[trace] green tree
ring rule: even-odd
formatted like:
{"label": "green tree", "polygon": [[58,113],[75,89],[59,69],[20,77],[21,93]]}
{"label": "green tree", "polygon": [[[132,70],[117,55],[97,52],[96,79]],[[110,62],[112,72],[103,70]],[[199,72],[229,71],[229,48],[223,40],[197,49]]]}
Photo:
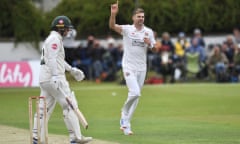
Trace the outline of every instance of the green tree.
{"label": "green tree", "polygon": [[[110,12],[110,5],[117,0],[62,0],[58,6],[48,13],[42,13],[34,7],[30,0],[1,0],[0,5],[1,11],[0,16],[1,20],[0,27],[0,38],[14,38],[16,42],[25,41],[37,43],[41,38],[45,38],[49,33],[51,23],[54,17],[61,15],[69,16],[78,32],[78,38],[86,38],[87,35],[92,34],[99,37],[109,34],[116,34],[109,29],[108,24]],[[188,33],[192,33],[193,29],[197,27],[202,29],[206,33],[230,33],[233,27],[240,24],[240,1],[232,0],[138,0],[138,5],[144,9],[146,13],[146,25],[152,28],[159,33],[166,31],[173,33],[177,33],[180,31],[184,31]],[[119,13],[117,17],[117,23],[122,24],[131,24],[132,22],[131,16],[135,6],[135,0],[119,0]]]}
{"label": "green tree", "polygon": [[22,1],[16,0],[1,0],[0,3],[1,12],[0,15],[1,22],[0,25],[0,37],[9,38],[15,37],[14,38],[16,43],[24,41],[25,42],[29,42],[33,43],[37,48],[38,44],[39,40],[40,42],[43,21],[41,13],[35,8],[31,1],[27,0],[20,0]]}
{"label": "green tree", "polygon": [[[104,36],[110,33],[111,33],[111,31],[108,26],[109,17],[110,13],[110,6],[114,1],[105,1],[87,0],[89,1],[83,0],[63,0],[57,7],[50,12],[46,14],[46,17],[48,22],[46,23],[50,24],[52,19],[58,15],[65,15],[69,17],[70,17],[74,26],[77,30],[79,33],[78,37],[84,37],[84,39],[87,35],[92,34],[96,36]],[[130,0],[126,0],[121,2],[120,1],[121,13],[120,11],[118,18],[117,16],[117,21],[122,24],[127,22],[131,20],[129,16],[131,14],[134,7],[134,3]]]}

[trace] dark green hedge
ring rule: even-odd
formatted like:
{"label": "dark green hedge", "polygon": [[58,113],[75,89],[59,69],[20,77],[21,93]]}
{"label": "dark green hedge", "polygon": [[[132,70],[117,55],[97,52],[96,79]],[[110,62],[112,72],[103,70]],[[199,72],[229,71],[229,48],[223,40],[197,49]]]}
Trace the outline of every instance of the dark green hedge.
{"label": "dark green hedge", "polygon": [[32,42],[36,45],[40,39],[44,21],[43,21],[41,13],[37,10],[29,0],[1,0],[0,3],[0,7],[1,11],[0,16],[1,21],[0,24],[0,37],[3,38],[10,38],[14,37],[15,42],[25,41]]}
{"label": "dark green hedge", "polygon": [[143,0],[141,1],[143,8],[144,6],[149,16],[147,18],[148,24],[155,28],[158,31],[164,31],[177,32],[181,30],[188,32],[193,32],[191,31],[196,27],[203,29],[207,33],[226,32],[230,32],[234,26],[239,25],[240,19],[240,10],[239,12],[240,5],[240,1],[232,0],[157,0],[154,4],[153,0]]}
{"label": "dark green hedge", "polygon": [[[144,8],[146,12],[146,25],[150,26],[155,30],[160,33],[164,31],[168,31],[172,33],[177,33],[180,31],[184,31],[192,34],[193,29],[197,27],[202,29],[206,33],[229,33],[234,26],[240,25],[240,1],[232,0],[138,0],[139,6]],[[65,14],[71,17],[76,28],[81,34],[81,36],[85,36],[89,34],[94,34],[100,36],[105,35],[111,32],[108,28],[108,19],[110,11],[110,4],[116,1],[112,0],[106,0],[102,1],[90,0],[63,0],[63,2],[47,16],[51,19],[54,16],[61,14]],[[121,24],[130,23],[132,22],[131,15],[135,5],[134,2],[137,0],[119,0],[119,14],[117,18],[117,22]]]}
{"label": "dark green hedge", "polygon": [[[37,41],[44,38],[49,32],[52,19],[58,15],[65,15],[70,17],[75,27],[78,31],[78,38],[86,38],[87,35],[92,34],[99,36],[105,36],[110,33],[116,34],[108,29],[108,22],[110,11],[110,4],[116,1],[114,0],[64,0],[54,9],[48,13],[42,13],[33,6],[30,0],[0,0],[0,6],[1,10],[0,17],[1,20],[0,25],[0,38],[10,38],[14,37],[16,41]],[[205,33],[229,33],[234,26],[240,25],[240,1],[236,0],[138,0],[139,6],[144,8],[146,13],[146,25],[152,28],[159,33],[166,31],[173,33],[177,33],[180,31],[191,33],[195,27],[201,28]],[[121,24],[132,23],[131,16],[133,9],[134,9],[136,0],[119,0],[119,13],[117,17],[117,23]]]}

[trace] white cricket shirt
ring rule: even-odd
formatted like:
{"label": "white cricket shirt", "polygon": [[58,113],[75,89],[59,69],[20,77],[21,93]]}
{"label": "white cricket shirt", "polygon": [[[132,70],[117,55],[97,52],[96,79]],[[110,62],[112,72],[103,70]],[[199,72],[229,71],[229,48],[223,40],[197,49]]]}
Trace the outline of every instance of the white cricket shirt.
{"label": "white cricket shirt", "polygon": [[65,54],[63,45],[62,41],[62,37],[59,33],[55,31],[51,31],[50,35],[47,38],[44,43],[42,48],[41,63],[40,71],[39,82],[51,81],[50,80],[53,75],[54,76],[64,77],[65,75]]}
{"label": "white cricket shirt", "polygon": [[147,50],[149,46],[145,43],[144,42],[144,37],[150,38],[151,44],[150,48],[152,48],[156,42],[155,41],[154,37],[153,32],[150,28],[144,26],[140,31],[136,29],[134,25],[121,25],[122,29],[123,41],[123,49],[124,51],[122,61],[122,67],[127,69],[141,71],[146,71],[147,63]]}

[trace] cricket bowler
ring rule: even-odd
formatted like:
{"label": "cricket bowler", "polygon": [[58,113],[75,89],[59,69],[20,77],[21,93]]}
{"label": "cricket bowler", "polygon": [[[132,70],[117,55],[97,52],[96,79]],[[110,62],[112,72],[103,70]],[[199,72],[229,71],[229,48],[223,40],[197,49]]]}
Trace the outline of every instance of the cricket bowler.
{"label": "cricket bowler", "polygon": [[142,87],[145,79],[147,67],[146,61],[147,55],[147,49],[149,48],[155,51],[155,41],[153,31],[149,28],[144,25],[144,10],[140,8],[135,9],[132,16],[133,24],[131,25],[120,25],[116,24],[116,16],[118,12],[118,0],[116,3],[111,5],[111,13],[109,21],[109,27],[116,32],[123,36],[123,49],[122,68],[124,77],[128,90],[128,97],[123,106],[121,113],[120,125],[120,129],[124,132],[125,135],[132,135],[133,133],[131,129],[131,120],[138,103],[141,92]]}

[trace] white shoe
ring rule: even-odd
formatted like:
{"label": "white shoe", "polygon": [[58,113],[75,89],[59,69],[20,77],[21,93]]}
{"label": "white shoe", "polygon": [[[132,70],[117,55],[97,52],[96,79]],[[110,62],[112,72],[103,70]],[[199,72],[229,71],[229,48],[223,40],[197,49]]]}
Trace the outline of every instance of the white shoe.
{"label": "white shoe", "polygon": [[82,136],[81,139],[77,139],[73,141],[69,142],[72,144],[84,144],[89,142],[92,141],[93,138],[91,137],[86,137]]}
{"label": "white shoe", "polygon": [[133,132],[132,132],[130,127],[128,127],[124,129],[123,130],[124,135],[133,135]]}
{"label": "white shoe", "polygon": [[133,135],[133,132],[131,130],[131,125],[129,121],[125,119],[121,118],[120,121],[120,130],[123,131],[124,135]]}
{"label": "white shoe", "polygon": [[128,127],[130,127],[130,122],[126,119],[121,118],[120,121],[120,130],[123,130],[127,128]]}

